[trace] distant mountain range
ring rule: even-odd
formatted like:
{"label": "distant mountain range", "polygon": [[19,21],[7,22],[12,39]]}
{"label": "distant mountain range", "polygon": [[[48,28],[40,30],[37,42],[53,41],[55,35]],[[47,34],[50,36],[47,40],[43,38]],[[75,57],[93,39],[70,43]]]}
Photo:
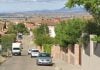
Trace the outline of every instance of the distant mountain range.
{"label": "distant mountain range", "polygon": [[38,11],[40,10],[34,11],[26,11],[22,12],[8,13],[0,13],[0,16],[10,16],[16,14],[14,15],[19,14],[23,14],[21,15],[25,14],[24,15],[26,14],[28,15],[35,14],[46,14],[50,13],[48,14],[56,13],[54,14],[58,13],[62,13],[66,14],[71,13],[87,13],[87,12],[84,8],[78,7],[74,7],[76,8],[70,8],[72,9],[66,8],[62,8],[54,10],[42,10]]}
{"label": "distant mountain range", "polygon": [[43,10],[37,11],[39,10],[35,11],[32,11],[20,12],[17,13],[57,13],[55,12],[62,13],[86,13],[87,11],[83,8],[79,7],[75,8],[68,9],[70,8],[63,8],[65,7],[59,9],[53,10]]}

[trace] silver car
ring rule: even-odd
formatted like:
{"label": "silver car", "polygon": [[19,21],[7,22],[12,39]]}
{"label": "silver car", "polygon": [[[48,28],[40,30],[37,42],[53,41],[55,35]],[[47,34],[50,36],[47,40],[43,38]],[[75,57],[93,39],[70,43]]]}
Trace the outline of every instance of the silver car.
{"label": "silver car", "polygon": [[50,54],[46,53],[40,53],[38,57],[37,58],[37,63],[36,61],[37,65],[52,65],[53,64],[52,61],[52,56],[51,58]]}

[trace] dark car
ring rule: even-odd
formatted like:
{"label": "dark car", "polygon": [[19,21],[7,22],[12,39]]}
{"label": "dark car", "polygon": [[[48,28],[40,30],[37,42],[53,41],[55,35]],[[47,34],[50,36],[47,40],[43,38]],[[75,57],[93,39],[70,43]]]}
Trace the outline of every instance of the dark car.
{"label": "dark car", "polygon": [[18,39],[23,39],[23,34],[22,33],[18,33]]}

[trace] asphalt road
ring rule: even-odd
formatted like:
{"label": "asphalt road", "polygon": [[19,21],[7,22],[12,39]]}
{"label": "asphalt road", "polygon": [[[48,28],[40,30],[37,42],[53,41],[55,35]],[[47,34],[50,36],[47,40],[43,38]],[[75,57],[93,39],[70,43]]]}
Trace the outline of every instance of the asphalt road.
{"label": "asphalt road", "polygon": [[54,66],[40,66],[36,65],[36,58],[32,58],[30,57],[32,56],[28,55],[27,50],[30,48],[34,47],[34,44],[32,44],[32,40],[30,36],[24,36],[23,41],[22,39],[23,45],[22,55],[20,56],[13,56],[7,59],[7,61],[3,63],[0,67],[0,70],[54,70]]}
{"label": "asphalt road", "polygon": [[27,54],[25,51],[22,53],[22,56],[12,56],[12,57],[7,59],[7,61],[0,66],[0,70],[54,70],[54,66],[37,66],[36,63],[36,58],[32,58],[28,55]]}

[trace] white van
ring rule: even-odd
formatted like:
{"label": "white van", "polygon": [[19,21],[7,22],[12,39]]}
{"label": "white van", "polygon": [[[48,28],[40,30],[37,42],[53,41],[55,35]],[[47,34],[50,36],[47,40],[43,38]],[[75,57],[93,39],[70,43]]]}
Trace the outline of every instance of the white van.
{"label": "white van", "polygon": [[12,43],[12,55],[21,55],[21,43]]}

